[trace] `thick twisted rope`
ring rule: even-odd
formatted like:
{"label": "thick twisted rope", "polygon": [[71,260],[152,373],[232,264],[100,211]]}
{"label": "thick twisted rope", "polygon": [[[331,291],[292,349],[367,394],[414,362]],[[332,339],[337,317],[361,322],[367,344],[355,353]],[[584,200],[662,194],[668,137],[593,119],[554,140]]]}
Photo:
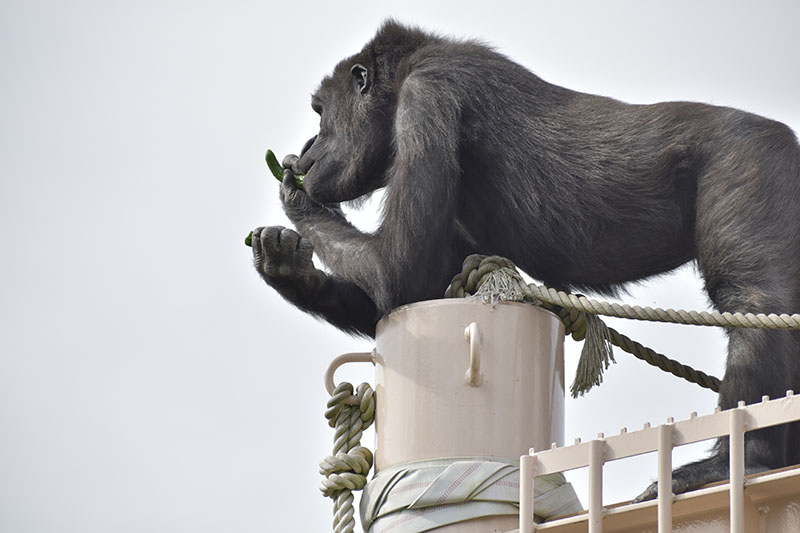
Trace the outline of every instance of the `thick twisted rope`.
{"label": "thick twisted rope", "polygon": [[360,440],[363,432],[374,420],[375,405],[374,392],[368,383],[361,383],[355,394],[351,383],[342,383],[337,386],[328,402],[325,416],[328,420],[329,425],[335,429],[333,454],[320,461],[320,473],[324,476],[320,488],[324,495],[334,500],[334,512],[333,529],[334,533],[353,533],[355,529],[355,514],[352,491],[361,489],[367,484],[367,476],[374,460],[372,454],[367,448],[360,446]]}
{"label": "thick twisted rope", "polygon": [[[524,293],[527,297],[551,304],[592,314],[630,319],[692,325],[744,328],[800,330],[800,313],[790,314],[768,314],[691,311],[635,306],[595,300],[539,285],[525,285]],[[483,277],[497,268],[505,267],[517,269],[512,262],[502,257],[473,255],[465,260],[462,272],[456,276],[451,284],[454,296],[458,296],[457,292],[477,287]]]}
{"label": "thick twisted rope", "polygon": [[[655,351],[633,340],[611,327],[605,327],[605,337],[612,344],[653,366],[708,389],[719,392],[720,379],[681,363]],[[580,341],[586,340],[587,330],[593,330],[587,324],[587,319],[593,316],[581,311],[553,307],[549,310],[557,312],[566,329],[565,334],[571,334],[573,340]],[[599,385],[602,381],[601,375],[594,378],[591,374],[584,378],[581,374],[587,374],[584,361],[584,369],[579,366],[575,381],[570,389],[573,396],[587,392],[591,387],[587,388],[581,385],[589,378],[591,385]],[[590,340],[584,347],[585,352],[591,352],[595,349]],[[605,323],[597,319],[601,323],[603,328]],[[604,363],[604,368],[608,368],[608,364]],[[548,308],[549,303],[542,306]],[[583,353],[581,359],[584,359]]]}
{"label": "thick twisted rope", "polygon": [[[487,283],[491,286],[485,293],[503,295],[502,299],[527,300],[558,313],[568,333],[576,340],[586,340],[571,390],[573,397],[584,394],[593,386],[602,383],[602,371],[614,360],[609,351],[608,342],[660,369],[714,391],[719,392],[720,380],[667,357],[634,341],[611,328],[607,328],[604,323],[592,315],[601,315],[640,320],[711,326],[769,329],[800,329],[800,314],[770,314],[701,312],[634,306],[598,301],[541,286],[525,284],[511,261],[502,257],[473,255],[464,260],[462,272],[454,277],[445,297],[463,297],[480,292]],[[504,281],[496,281],[497,272],[503,272]]]}

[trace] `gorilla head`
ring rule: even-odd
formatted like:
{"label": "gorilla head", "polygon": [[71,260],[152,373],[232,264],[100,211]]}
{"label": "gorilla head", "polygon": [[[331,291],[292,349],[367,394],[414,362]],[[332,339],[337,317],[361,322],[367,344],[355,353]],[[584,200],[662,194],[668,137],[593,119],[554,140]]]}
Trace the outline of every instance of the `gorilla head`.
{"label": "gorilla head", "polygon": [[393,131],[395,121],[398,68],[409,55],[427,40],[422,32],[409,30],[397,24],[387,23],[375,39],[360,52],[340,62],[331,75],[324,78],[312,97],[312,109],[321,116],[319,133],[307,143],[298,160],[293,161],[292,168],[296,173],[306,174],[305,189],[311,199],[323,205],[353,200],[386,185],[386,173],[394,162]]}

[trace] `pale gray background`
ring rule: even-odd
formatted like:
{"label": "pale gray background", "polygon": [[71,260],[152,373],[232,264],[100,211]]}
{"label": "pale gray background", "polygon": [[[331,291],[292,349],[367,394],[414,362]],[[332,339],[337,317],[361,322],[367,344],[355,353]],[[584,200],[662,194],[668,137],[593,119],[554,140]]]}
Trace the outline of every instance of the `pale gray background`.
{"label": "pale gray background", "polygon": [[[776,118],[800,130],[800,4],[793,2],[606,2],[406,1],[387,8],[377,2],[227,1],[3,1],[0,5],[0,237],[0,532],[328,531],[330,504],[318,494],[317,461],[329,452],[332,434],[322,415],[326,398],[320,378],[328,360],[337,353],[370,348],[370,342],[352,339],[293,310],[258,279],[242,238],[255,225],[287,224],[277,200],[277,183],[265,170],[263,151],[297,152],[318,122],[308,104],[314,87],[339,59],[358,50],[387,15],[448,34],[483,38],[551,82],[634,102],[685,99],[735,106]],[[568,404],[567,440],[593,435],[713,410],[716,397],[617,352],[619,363],[608,370],[604,386]],[[617,327],[648,345],[721,376],[725,342],[716,331],[624,322]],[[626,301],[691,308],[707,306],[692,269],[634,289]],[[610,498],[632,498],[655,475],[654,461],[609,469],[607,483]],[[370,378],[369,369],[341,373],[355,382]],[[573,370],[578,349],[569,342],[567,365]],[[360,223],[370,225],[374,201]]]}

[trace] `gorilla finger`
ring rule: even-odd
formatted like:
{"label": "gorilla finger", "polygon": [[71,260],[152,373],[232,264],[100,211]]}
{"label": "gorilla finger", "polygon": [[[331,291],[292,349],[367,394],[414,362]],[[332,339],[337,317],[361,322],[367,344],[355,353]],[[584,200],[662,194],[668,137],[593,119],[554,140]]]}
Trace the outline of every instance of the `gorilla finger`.
{"label": "gorilla finger", "polygon": [[280,186],[280,196],[282,203],[290,205],[296,203],[295,194],[296,196],[297,190],[292,175],[288,169],[284,172],[284,178]]}
{"label": "gorilla finger", "polygon": [[282,183],[283,188],[289,190],[294,191],[298,189],[295,178],[294,179],[294,174],[290,167],[284,170],[284,175]]}
{"label": "gorilla finger", "polygon": [[298,155],[290,154],[286,156],[285,156],[282,162],[282,166],[287,169],[292,167],[299,159]]}
{"label": "gorilla finger", "polygon": [[284,228],[280,233],[280,239],[279,248],[282,254],[287,255],[291,254],[293,255],[297,247],[298,242],[301,237],[297,232],[288,228]]}
{"label": "gorilla finger", "polygon": [[313,254],[314,249],[313,245],[311,241],[301,236],[297,244],[296,250],[298,257],[304,260],[310,259]]}
{"label": "gorilla finger", "polygon": [[255,263],[260,264],[263,259],[263,250],[261,242],[261,234],[264,229],[263,227],[259,227],[253,230],[251,240],[251,246]]}
{"label": "gorilla finger", "polygon": [[638,503],[654,499],[658,496],[658,483],[653,483],[648,487],[631,502],[634,503]]}
{"label": "gorilla finger", "polygon": [[278,250],[280,246],[281,233],[285,228],[282,226],[270,226],[262,229],[260,238],[262,250],[267,253]]}

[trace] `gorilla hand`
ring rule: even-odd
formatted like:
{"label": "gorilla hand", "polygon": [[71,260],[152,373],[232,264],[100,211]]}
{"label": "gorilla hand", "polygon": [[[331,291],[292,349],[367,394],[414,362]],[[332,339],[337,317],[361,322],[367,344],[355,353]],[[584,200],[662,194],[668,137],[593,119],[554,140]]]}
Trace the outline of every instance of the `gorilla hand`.
{"label": "gorilla hand", "polygon": [[293,173],[298,171],[292,167],[299,161],[299,156],[293,154],[289,154],[285,156],[282,162],[282,167],[285,169],[292,169]]}
{"label": "gorilla hand", "polygon": [[284,178],[280,187],[280,197],[285,211],[287,215],[293,222],[312,213],[317,212],[324,209],[322,205],[317,203],[312,200],[304,189],[299,188],[296,182],[291,168],[287,167],[284,171]]}
{"label": "gorilla hand", "polygon": [[319,220],[339,219],[344,221],[346,218],[338,203],[332,204],[321,204],[313,200],[309,195],[309,186],[307,181],[303,189],[299,187],[291,166],[298,158],[293,155],[287,155],[283,162],[285,167],[284,176],[280,189],[280,196],[285,212],[291,221],[297,224],[302,220],[311,221],[308,219]]}
{"label": "gorilla hand", "polygon": [[252,240],[255,267],[263,279],[288,301],[317,317],[325,317],[330,323],[349,333],[374,337],[376,322],[380,317],[373,301],[356,285],[351,282],[331,277],[313,266],[313,244],[293,230],[277,226],[254,229]]}
{"label": "gorilla hand", "polygon": [[293,230],[279,226],[254,229],[252,240],[252,245],[255,267],[262,278],[285,298],[296,304],[302,304],[324,282],[325,274],[314,267],[312,259],[313,244]]}

